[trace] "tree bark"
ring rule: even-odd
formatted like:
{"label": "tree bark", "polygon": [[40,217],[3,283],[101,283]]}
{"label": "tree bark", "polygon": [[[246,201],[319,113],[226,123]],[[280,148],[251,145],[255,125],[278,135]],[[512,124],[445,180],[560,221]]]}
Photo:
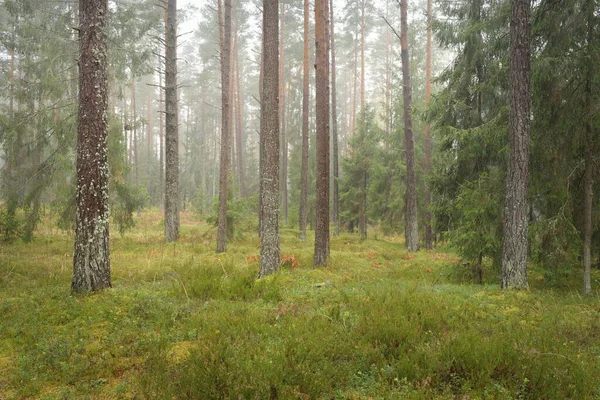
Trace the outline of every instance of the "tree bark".
{"label": "tree bark", "polygon": [[244,102],[243,97],[242,85],[240,77],[240,67],[239,56],[236,54],[236,91],[237,95],[236,120],[236,133],[238,174],[240,182],[240,197],[246,197],[246,186],[244,168],[244,136],[243,113]]}
{"label": "tree bark", "polygon": [[259,278],[278,271],[280,263],[279,232],[279,165],[280,150],[279,121],[279,54],[278,43],[279,39],[278,8],[279,4],[278,0],[263,0],[263,53],[262,57],[264,70],[262,90],[262,103],[261,112],[262,120],[260,142],[261,159],[263,163],[260,180],[261,192],[260,212],[261,226],[261,261]]}
{"label": "tree bark", "polygon": [[329,66],[329,47],[328,0],[315,0],[315,32],[316,54],[316,119],[317,123],[316,142],[316,191],[315,220],[315,239],[314,262],[315,267],[327,265],[330,250],[329,223],[330,157],[330,133],[329,129],[330,109]]}
{"label": "tree bark", "polygon": [[332,87],[331,92],[332,124],[333,168],[333,213],[334,235],[338,237],[340,232],[339,225],[339,144],[338,135],[337,112],[337,100],[336,77],[335,34],[333,0],[330,0],[329,7],[330,5],[331,45],[331,73]]}
{"label": "tree bark", "polygon": [[362,240],[367,239],[367,192],[368,174],[366,170],[363,173],[362,181],[360,184],[361,187],[360,192],[361,196],[359,206],[359,232]]}
{"label": "tree bark", "polygon": [[412,126],[412,92],[409,60],[408,37],[407,12],[407,0],[401,0],[401,54],[402,64],[404,112],[405,138],[406,164],[407,173],[406,182],[407,186],[406,199],[406,226],[405,230],[406,238],[406,245],[409,252],[418,252],[419,246],[417,208],[416,179],[414,147],[414,140]]}
{"label": "tree bark", "polygon": [[165,234],[167,243],[177,240],[179,235],[179,158],[177,80],[177,39],[176,0],[168,0],[167,17],[165,72],[165,121],[166,125],[165,136]]}
{"label": "tree bark", "polygon": [[530,116],[530,28],[529,23],[530,5],[529,0],[512,0],[512,4],[510,28],[510,103],[509,126],[509,144],[510,148],[508,170],[506,185],[506,200],[504,220],[504,234],[501,273],[501,288],[506,289],[527,289],[528,211],[528,203],[527,199],[528,189],[529,148]]}
{"label": "tree bark", "polygon": [[229,96],[230,90],[230,78],[231,14],[231,0],[224,0],[223,36],[221,50],[222,116],[222,125],[220,155],[219,204],[218,220],[217,253],[225,252],[227,245],[228,220],[227,215],[227,203],[229,192],[231,146],[230,145],[230,100]]}
{"label": "tree bark", "polygon": [[309,61],[309,0],[304,0],[304,26],[303,61],[303,90],[302,113],[302,150],[301,173],[301,184],[300,207],[299,215],[300,239],[305,242],[306,238],[307,212],[308,190],[308,174],[309,152]]}
{"label": "tree bark", "polygon": [[281,2],[280,5],[280,30],[279,53],[280,58],[279,65],[279,111],[280,125],[281,147],[282,154],[281,157],[281,180],[280,184],[281,188],[281,192],[283,220],[284,224],[287,225],[288,217],[288,194],[287,181],[288,173],[287,169],[288,153],[285,120],[285,66],[285,56],[284,52],[285,46],[285,3]]}
{"label": "tree bark", "polygon": [[350,124],[350,138],[355,134],[356,126],[357,99],[358,62],[358,36],[359,35],[355,34],[354,43],[354,80],[352,100],[352,112]]}
{"label": "tree bark", "polygon": [[[432,0],[427,0],[427,32],[426,55],[426,88],[425,99],[426,107],[429,107],[431,95],[431,80],[432,58]],[[433,246],[433,238],[431,222],[431,213],[429,209],[431,201],[431,192],[428,184],[425,185],[425,202],[424,206],[425,210],[425,246],[429,251]],[[427,176],[429,176],[431,169],[431,137],[430,124],[427,122],[425,129],[425,171]]]}
{"label": "tree bark", "polygon": [[111,287],[109,237],[108,148],[107,140],[108,126],[107,113],[108,109],[107,46],[106,32],[108,13],[108,0],[79,0],[80,20],[79,101],[77,153],[77,165],[76,218],[74,246],[72,292],[86,292],[99,290]]}
{"label": "tree bark", "polygon": [[[583,287],[584,294],[591,294],[591,263],[592,261],[591,252],[593,233],[593,198],[594,176],[593,156],[595,147],[593,131],[593,120],[592,122],[593,110],[592,83],[594,66],[588,60],[586,75],[586,85],[585,89],[587,118],[585,129],[585,161],[584,184],[584,225],[583,262],[584,266]],[[592,57],[594,34],[594,20],[595,0],[590,0],[587,5],[588,9],[587,28],[588,28],[587,49],[588,56]]]}
{"label": "tree bark", "polygon": [[360,110],[362,119],[364,124],[365,112],[365,57],[365,32],[366,26],[365,14],[366,0],[362,0],[361,3],[361,90],[361,106]]}
{"label": "tree bark", "polygon": [[[164,85],[163,74],[161,71],[163,67],[161,62],[161,58],[159,55],[158,60],[159,96],[158,115],[159,113],[159,134],[158,138],[159,144],[158,143],[159,159],[159,204],[161,211],[164,211],[165,192],[164,187],[165,178],[164,171],[164,111]],[[165,24],[165,30],[166,28],[166,22]]]}
{"label": "tree bark", "polygon": [[130,94],[131,98],[131,117],[132,139],[132,146],[134,170],[134,182],[136,186],[139,185],[139,174],[138,133],[136,123],[137,116],[136,111],[135,80],[134,75],[132,69],[131,92]]}

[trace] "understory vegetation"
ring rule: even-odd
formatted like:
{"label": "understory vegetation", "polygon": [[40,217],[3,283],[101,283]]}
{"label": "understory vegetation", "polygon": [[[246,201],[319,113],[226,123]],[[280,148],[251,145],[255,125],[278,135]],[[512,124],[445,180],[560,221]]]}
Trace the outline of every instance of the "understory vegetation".
{"label": "understory vegetation", "polygon": [[[409,399],[413,398],[510,399],[583,399],[600,397],[600,303],[597,295],[580,297],[580,270],[548,285],[541,270],[532,265],[529,292],[499,291],[497,271],[484,267],[483,285],[474,284],[476,277],[449,251],[407,253],[400,238],[373,234],[366,241],[348,233],[332,239],[330,266],[322,269],[312,269],[312,237],[302,243],[296,230],[283,228],[281,241],[284,265],[280,273],[257,281],[259,242],[254,230],[238,230],[230,252],[214,255],[215,228],[189,213],[182,214],[182,239],[165,246],[160,214],[156,211],[138,214],[134,230],[123,236],[113,235],[111,246],[113,289],[89,296],[72,296],[69,291],[72,269],[72,237],[47,222],[32,243],[16,242],[0,246],[0,398],[199,399]],[[595,288],[600,277],[594,270]]]}

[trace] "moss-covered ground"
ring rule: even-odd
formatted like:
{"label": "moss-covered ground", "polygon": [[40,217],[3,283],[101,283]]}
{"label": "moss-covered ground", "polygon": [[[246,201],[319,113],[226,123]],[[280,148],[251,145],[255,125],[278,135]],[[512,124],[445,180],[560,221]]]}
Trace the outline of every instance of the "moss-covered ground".
{"label": "moss-covered ground", "polygon": [[[281,243],[287,261],[278,275],[257,281],[259,244],[256,234],[238,228],[238,238],[230,244],[227,254],[215,255],[215,229],[190,214],[183,214],[181,239],[176,244],[164,245],[159,212],[145,212],[138,216],[136,229],[122,237],[114,233],[111,240],[113,289],[89,296],[71,296],[72,237],[46,223],[33,243],[0,244],[0,399],[149,399],[528,399],[575,399],[600,398],[600,299],[597,293],[587,298],[579,295],[578,286],[549,289],[535,269],[530,272],[530,292],[501,292],[493,271],[487,271],[487,285],[475,285],[459,279],[456,257],[444,251],[407,253],[400,238],[373,235],[365,242],[349,233],[332,239],[330,267],[312,269],[312,240],[302,243],[293,229],[283,229]],[[595,270],[594,284],[597,289],[600,277]]]}

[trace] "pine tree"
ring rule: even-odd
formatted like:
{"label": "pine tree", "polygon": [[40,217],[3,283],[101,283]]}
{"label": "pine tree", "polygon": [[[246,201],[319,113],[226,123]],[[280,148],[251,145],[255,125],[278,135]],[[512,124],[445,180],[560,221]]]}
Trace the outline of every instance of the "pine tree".
{"label": "pine tree", "polygon": [[414,140],[412,128],[412,92],[408,49],[407,0],[401,0],[401,47],[402,67],[403,85],[405,146],[406,158],[406,178],[407,182],[406,203],[406,245],[409,252],[416,252],[419,248],[416,182],[415,157],[414,150]]}
{"label": "pine tree", "polygon": [[73,292],[85,292],[99,290],[111,287],[109,240],[109,211],[107,141],[108,126],[107,113],[108,105],[107,70],[107,47],[106,32],[108,12],[108,0],[80,0],[79,5],[80,18],[79,101],[77,155],[77,181],[75,239],[73,263],[73,279],[71,288]]}
{"label": "pine tree", "polygon": [[510,31],[510,91],[509,146],[510,150],[506,188],[506,200],[504,220],[504,235],[502,255],[502,264],[501,285],[502,289],[527,289],[528,213],[529,153],[530,109],[530,28],[529,23],[530,5],[529,0],[512,0]]}
{"label": "pine tree", "polygon": [[329,150],[330,138],[329,126],[330,112],[329,67],[329,47],[328,0],[315,0],[315,7],[316,78],[316,118],[317,122],[316,145],[317,168],[316,173],[316,208],[315,213],[316,217],[315,236],[314,266],[326,266],[330,248],[329,226],[330,154]]}
{"label": "pine tree", "polygon": [[165,61],[165,173],[165,236],[168,243],[177,240],[179,235],[179,146],[178,121],[177,74],[177,16],[176,0],[167,0],[166,48]]}
{"label": "pine tree", "polygon": [[300,205],[299,216],[300,240],[306,240],[306,235],[308,196],[309,140],[309,46],[309,0],[304,0],[303,46],[303,85],[302,108],[302,139],[301,172],[301,184]]}
{"label": "pine tree", "polygon": [[279,164],[280,151],[279,120],[279,100],[278,96],[279,88],[279,49],[278,0],[263,0],[263,53],[262,57],[264,74],[262,84],[262,103],[261,112],[262,118],[260,140],[261,164],[260,189],[261,263],[259,277],[278,272],[280,260],[279,237]]}
{"label": "pine tree", "polygon": [[[224,6],[223,31],[221,43],[221,73],[222,121],[220,156],[219,202],[218,222],[217,253],[225,252],[227,245],[227,237],[228,229],[232,229],[228,225],[227,206],[229,193],[231,144],[230,103],[230,79],[231,31],[231,0],[224,0]],[[219,8],[221,3],[219,0]]]}

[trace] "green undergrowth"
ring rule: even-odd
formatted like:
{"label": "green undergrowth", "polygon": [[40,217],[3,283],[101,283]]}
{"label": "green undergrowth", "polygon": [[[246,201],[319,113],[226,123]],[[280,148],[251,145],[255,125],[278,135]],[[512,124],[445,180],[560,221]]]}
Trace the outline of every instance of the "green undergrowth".
{"label": "green undergrowth", "polygon": [[111,242],[113,289],[90,296],[70,296],[72,238],[49,227],[31,244],[14,243],[0,247],[0,399],[23,398],[60,399],[82,398],[103,399],[153,398],[158,399],[532,399],[600,399],[600,302],[597,294],[585,299],[572,290],[546,289],[535,278],[542,273],[531,271],[533,289],[528,292],[501,292],[491,271],[483,286],[456,279],[457,260],[451,253],[422,251],[415,255],[406,252],[400,238],[375,236],[362,242],[356,235],[344,234],[332,240],[330,266],[322,269],[312,269],[312,238],[303,244],[292,229],[283,230],[282,253],[294,261],[283,266],[281,273],[257,281],[259,242],[254,232],[243,232],[225,254],[214,254],[215,229],[184,214],[181,239],[176,244],[164,245],[160,215],[150,212],[139,215],[135,231],[122,237],[114,234]]}

